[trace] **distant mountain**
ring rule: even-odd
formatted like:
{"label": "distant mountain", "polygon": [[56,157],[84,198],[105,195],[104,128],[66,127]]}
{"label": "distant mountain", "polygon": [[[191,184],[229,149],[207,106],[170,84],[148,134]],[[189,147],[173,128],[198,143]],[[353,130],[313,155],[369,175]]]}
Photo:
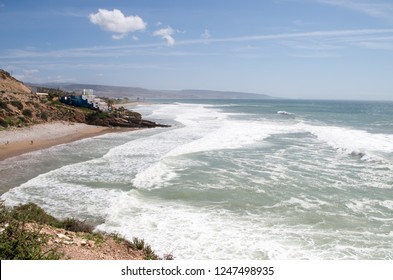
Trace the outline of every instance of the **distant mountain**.
{"label": "distant mountain", "polygon": [[192,98],[215,99],[270,99],[274,97],[272,97],[264,94],[248,93],[243,92],[223,91],[204,90],[200,90],[186,89],[188,90],[184,90],[180,91],[181,94],[186,96],[190,96]]}
{"label": "distant mountain", "polygon": [[122,98],[126,97],[132,99],[209,99],[270,99],[274,97],[262,94],[238,92],[226,91],[202,90],[195,90],[191,89],[183,90],[153,90],[136,87],[131,87],[109,86],[104,85],[78,84],[51,83],[49,84],[38,85],[30,84],[32,86],[42,86],[54,88],[58,88],[65,91],[74,91],[79,92],[83,89],[93,89],[95,94],[98,96],[104,96],[114,98]]}

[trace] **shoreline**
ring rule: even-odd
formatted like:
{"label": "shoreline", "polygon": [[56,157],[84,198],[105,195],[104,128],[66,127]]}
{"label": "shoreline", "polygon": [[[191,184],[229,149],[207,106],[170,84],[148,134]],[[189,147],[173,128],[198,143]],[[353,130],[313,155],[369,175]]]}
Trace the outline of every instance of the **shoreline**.
{"label": "shoreline", "polygon": [[52,147],[57,145],[64,144],[109,133],[138,130],[138,128],[115,128],[99,126],[94,126],[81,123],[51,122],[53,123],[38,124],[27,128],[18,128],[0,131],[0,161],[27,153]]}
{"label": "shoreline", "polygon": [[118,103],[113,105],[114,108],[118,108],[122,107],[126,108],[127,107],[131,107],[129,106],[134,107],[140,105],[150,105],[151,103],[143,101],[133,101],[135,102],[129,101],[131,102],[123,103]]}

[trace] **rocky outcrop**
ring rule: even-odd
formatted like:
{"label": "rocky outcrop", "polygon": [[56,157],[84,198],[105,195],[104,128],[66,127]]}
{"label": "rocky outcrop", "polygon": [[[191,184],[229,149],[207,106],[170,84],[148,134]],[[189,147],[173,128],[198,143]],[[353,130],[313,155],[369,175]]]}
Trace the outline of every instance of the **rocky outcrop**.
{"label": "rocky outcrop", "polygon": [[90,114],[86,117],[86,123],[91,125],[95,125],[113,127],[143,128],[165,127],[169,127],[168,125],[164,125],[156,123],[155,122],[142,119],[142,117],[139,113],[127,110],[123,108],[115,109],[110,112],[103,112],[97,111]]}

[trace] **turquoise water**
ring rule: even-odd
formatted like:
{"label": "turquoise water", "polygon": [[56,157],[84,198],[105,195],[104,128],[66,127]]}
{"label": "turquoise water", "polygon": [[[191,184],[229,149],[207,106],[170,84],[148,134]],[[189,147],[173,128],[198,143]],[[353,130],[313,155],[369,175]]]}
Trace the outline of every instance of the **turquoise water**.
{"label": "turquoise water", "polygon": [[178,259],[393,259],[393,103],[369,102],[265,100],[260,101],[240,100],[183,100],[136,107],[146,118],[172,124],[172,128],[161,128],[128,133],[110,134],[59,146],[0,162],[0,175],[3,192],[12,188],[1,196],[9,204],[35,202],[57,217],[74,216],[94,222],[99,230],[119,233],[129,238],[136,236],[144,238],[159,254],[171,253]]}

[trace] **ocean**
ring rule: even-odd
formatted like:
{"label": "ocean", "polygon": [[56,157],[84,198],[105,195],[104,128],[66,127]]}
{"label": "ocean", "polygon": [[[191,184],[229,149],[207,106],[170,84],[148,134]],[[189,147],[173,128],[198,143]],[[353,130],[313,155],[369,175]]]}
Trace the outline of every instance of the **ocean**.
{"label": "ocean", "polygon": [[130,132],[108,134],[27,154],[0,162],[1,197],[8,205],[35,202],[57,218],[74,217],[96,224],[96,230],[119,233],[127,238],[142,237],[160,255],[172,253],[177,259],[393,259],[393,103],[387,102],[284,100],[171,100],[131,108],[143,114],[145,118],[165,124],[172,124],[172,128],[160,128]]}

